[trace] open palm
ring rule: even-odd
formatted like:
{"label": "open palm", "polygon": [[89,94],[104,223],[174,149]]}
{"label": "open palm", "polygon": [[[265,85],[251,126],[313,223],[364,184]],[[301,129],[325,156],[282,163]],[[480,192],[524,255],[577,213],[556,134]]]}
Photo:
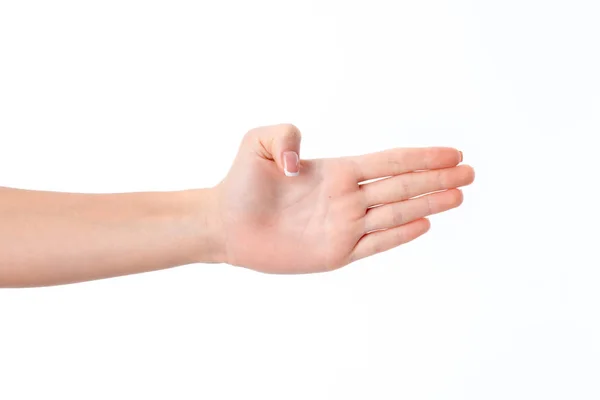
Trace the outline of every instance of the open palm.
{"label": "open palm", "polygon": [[473,169],[465,165],[458,166],[462,157],[461,152],[451,148],[428,148],[394,149],[360,156],[296,161],[300,145],[300,133],[293,125],[279,125],[253,129],[245,137],[235,162],[227,176],[217,187],[220,204],[220,215],[224,228],[227,263],[265,272],[280,273],[298,273],[319,272],[338,268],[358,259],[387,250],[414,239],[427,231],[430,225],[425,216],[454,208],[462,203],[462,192],[454,188],[472,183],[474,176]]}

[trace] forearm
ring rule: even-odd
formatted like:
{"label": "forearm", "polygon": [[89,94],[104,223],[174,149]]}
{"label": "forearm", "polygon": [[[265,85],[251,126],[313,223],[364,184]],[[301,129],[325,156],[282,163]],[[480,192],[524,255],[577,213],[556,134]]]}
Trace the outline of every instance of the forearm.
{"label": "forearm", "polygon": [[32,191],[2,188],[0,192],[0,287],[11,287],[54,285],[136,273],[198,262],[219,262],[223,259],[221,234],[214,196],[211,189],[191,190],[187,191],[114,194],[82,194]]}

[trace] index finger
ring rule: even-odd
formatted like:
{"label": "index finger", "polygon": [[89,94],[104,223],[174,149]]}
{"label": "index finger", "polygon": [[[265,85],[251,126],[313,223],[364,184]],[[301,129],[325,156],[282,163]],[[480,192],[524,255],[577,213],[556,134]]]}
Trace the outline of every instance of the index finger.
{"label": "index finger", "polygon": [[456,149],[447,147],[429,147],[427,148],[398,148],[357,156],[349,157],[355,166],[357,174],[357,180],[360,182],[367,180],[397,175],[415,171],[447,168],[455,166],[462,161],[462,153]]}

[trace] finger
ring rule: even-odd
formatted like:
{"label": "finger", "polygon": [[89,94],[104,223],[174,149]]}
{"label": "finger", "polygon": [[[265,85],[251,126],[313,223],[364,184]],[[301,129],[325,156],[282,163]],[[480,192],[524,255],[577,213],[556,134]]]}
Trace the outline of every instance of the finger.
{"label": "finger", "polygon": [[401,226],[390,229],[378,231],[366,234],[359,240],[351,255],[351,262],[379,253],[386,251],[413,240],[427,232],[430,227],[430,223],[427,219],[423,218]]}
{"label": "finger", "polygon": [[361,186],[368,207],[376,205],[402,201],[431,192],[455,188],[468,185],[472,183],[474,179],[474,172],[473,168],[467,165],[461,165],[456,167],[409,173],[388,178],[365,184]]}
{"label": "finger", "polygon": [[247,133],[242,145],[243,147],[248,146],[257,154],[266,159],[274,160],[280,170],[288,176],[295,176],[299,174],[299,159],[301,138],[301,134],[298,128],[291,124],[279,124],[281,125],[266,126],[253,129]]}
{"label": "finger", "polygon": [[455,166],[462,161],[462,153],[453,148],[441,147],[431,147],[429,148],[402,148],[394,149],[352,157],[349,158],[355,165],[357,175],[356,179],[360,182],[367,180],[397,175],[418,170],[426,170],[446,168]]}
{"label": "finger", "polygon": [[462,192],[458,189],[452,189],[446,191],[429,194],[421,197],[400,202],[387,204],[382,206],[369,209],[365,216],[365,232],[368,232],[381,229],[387,229],[403,225],[424,217],[442,212],[459,206],[463,200]]}

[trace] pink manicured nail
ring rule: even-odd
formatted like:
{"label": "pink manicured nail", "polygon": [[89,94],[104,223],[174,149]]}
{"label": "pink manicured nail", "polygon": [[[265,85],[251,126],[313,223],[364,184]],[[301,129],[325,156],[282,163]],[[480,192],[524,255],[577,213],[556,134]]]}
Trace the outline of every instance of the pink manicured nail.
{"label": "pink manicured nail", "polygon": [[299,157],[297,153],[293,151],[287,151],[283,153],[284,172],[286,176],[299,176]]}
{"label": "pink manicured nail", "polygon": [[459,151],[460,155],[460,162],[464,161],[463,160],[463,155],[462,151]]}

